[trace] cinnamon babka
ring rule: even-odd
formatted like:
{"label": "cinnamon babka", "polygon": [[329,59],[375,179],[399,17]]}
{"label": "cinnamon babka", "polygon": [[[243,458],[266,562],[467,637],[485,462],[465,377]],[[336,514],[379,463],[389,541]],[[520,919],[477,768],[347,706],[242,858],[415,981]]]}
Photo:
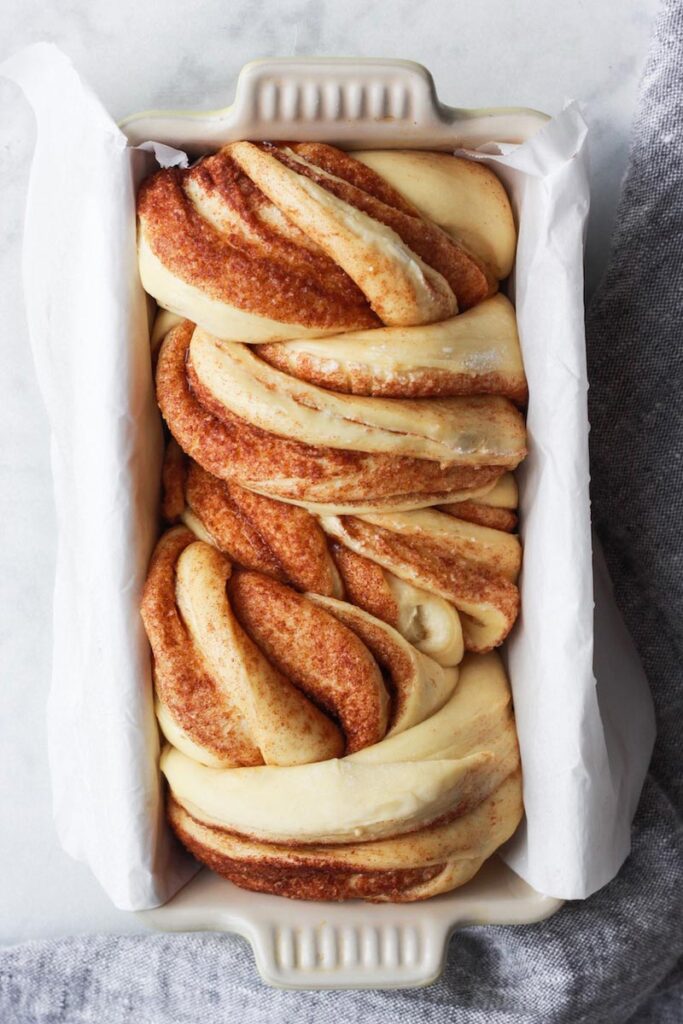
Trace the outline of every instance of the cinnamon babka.
{"label": "cinnamon babka", "polygon": [[514,831],[522,814],[520,763],[508,681],[497,653],[518,617],[521,548],[517,533],[517,491],[513,472],[527,453],[523,410],[527,388],[513,305],[498,288],[513,264],[516,236],[510,204],[498,178],[479,164],[444,154],[397,152],[345,153],[327,145],[235,142],[187,169],[162,169],[144,182],[137,197],[141,281],[161,308],[152,336],[157,398],[170,435],[164,465],[163,532],[150,566],[141,609],[153,652],[157,715],[166,743],[160,764],[169,788],[168,821],[197,858],[243,887],[305,899],[418,900],[461,886]]}

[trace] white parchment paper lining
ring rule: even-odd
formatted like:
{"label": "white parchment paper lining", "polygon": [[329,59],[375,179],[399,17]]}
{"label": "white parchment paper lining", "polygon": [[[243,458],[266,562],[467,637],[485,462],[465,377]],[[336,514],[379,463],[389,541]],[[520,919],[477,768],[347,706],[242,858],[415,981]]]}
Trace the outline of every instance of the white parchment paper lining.
{"label": "white parchment paper lining", "polygon": [[[52,462],[59,532],[54,611],[54,656],[48,720],[56,827],[66,851],[89,865],[118,908],[145,909],[166,901],[196,870],[196,863],[179,847],[164,824],[148,648],[137,609],[157,525],[162,431],[154,398],[149,356],[147,310],[136,267],[134,199],[138,182],[157,165],[182,160],[179,153],[161,145],[134,149],[56,47],[41,43],[6,61],[0,71],[20,84],[37,117],[37,141],[29,185],[23,253],[23,275],[31,345],[52,431]],[[542,893],[565,898],[584,898],[612,878],[629,851],[629,829],[651,751],[654,727],[650,696],[630,641],[613,606],[603,565],[596,575],[597,615],[594,647],[583,316],[582,242],[589,191],[582,154],[586,128],[576,105],[571,104],[530,141],[520,147],[489,145],[474,156],[493,166],[510,191],[521,229],[513,286],[530,394],[528,418],[530,454],[520,474],[523,535],[522,615],[507,649],[523,763],[526,820],[503,854],[510,866]],[[601,682],[596,694],[593,664]]]}

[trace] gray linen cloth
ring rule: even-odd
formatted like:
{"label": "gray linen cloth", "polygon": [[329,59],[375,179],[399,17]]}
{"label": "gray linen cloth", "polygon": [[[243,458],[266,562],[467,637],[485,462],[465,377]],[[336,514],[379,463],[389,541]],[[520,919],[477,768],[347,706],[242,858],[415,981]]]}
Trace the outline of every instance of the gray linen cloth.
{"label": "gray linen cloth", "polygon": [[470,927],[454,935],[444,976],[428,989],[398,992],[292,993],[268,989],[259,981],[248,945],[238,937],[210,934],[139,937],[91,937],[27,943],[0,952],[0,1021],[5,1024],[209,1024],[221,1021],[357,1024],[401,1018],[408,1024],[626,1024],[681,1024],[683,1016],[683,830],[681,826],[681,774],[677,748],[681,731],[683,552],[683,400],[683,56],[683,2],[667,0],[659,16],[641,90],[640,105],[609,268],[588,316],[594,520],[604,546],[618,601],[643,659],[655,696],[659,733],[654,758],[634,826],[632,853],[616,879],[589,900],[568,904],[550,920],[531,927]]}

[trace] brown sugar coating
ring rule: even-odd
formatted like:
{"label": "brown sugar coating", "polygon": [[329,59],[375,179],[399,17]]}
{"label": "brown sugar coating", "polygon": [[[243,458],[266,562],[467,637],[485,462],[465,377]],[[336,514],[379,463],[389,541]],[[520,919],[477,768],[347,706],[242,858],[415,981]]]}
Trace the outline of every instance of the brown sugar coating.
{"label": "brown sugar coating", "polygon": [[[356,634],[328,612],[276,581],[256,573],[244,571],[236,574],[230,584],[230,595],[240,622],[271,662],[319,705],[335,714],[346,738],[346,752],[351,753],[380,740],[386,732],[388,710],[387,699],[380,671],[369,649]],[[297,625],[296,632],[290,627],[294,621]]]}
{"label": "brown sugar coating", "polygon": [[373,655],[383,672],[392,696],[392,710],[389,724],[392,725],[401,715],[404,709],[407,689],[413,673],[413,664],[404,647],[396,642],[392,636],[376,622],[364,616],[359,616],[352,608],[345,604],[340,604],[331,611],[339,621],[344,623],[356,633]]}
{"label": "brown sugar coating", "polygon": [[186,458],[182,450],[176,442],[172,440],[165,449],[162,471],[162,516],[168,522],[176,522],[182,514],[186,503],[185,499],[186,477],[187,473]]}
{"label": "brown sugar coating", "polygon": [[341,575],[347,600],[394,627],[398,627],[399,613],[395,598],[387,582],[383,569],[376,563],[360,555],[339,543],[333,542],[331,548],[336,565]]}
{"label": "brown sugar coating", "polygon": [[495,508],[469,501],[463,501],[438,505],[438,510],[463,520],[479,525],[507,532],[512,532],[516,529],[518,522],[518,517],[512,510],[501,508]]}
{"label": "brown sugar coating", "polygon": [[310,353],[292,351],[285,343],[268,343],[255,346],[256,353],[272,366],[300,379],[337,392],[362,396],[397,398],[422,398],[453,397],[472,394],[503,395],[520,404],[524,404],[528,397],[527,383],[500,373],[478,373],[474,383],[472,375],[440,368],[424,368],[387,373],[376,371],[371,367],[345,367],[338,362],[313,357]]}

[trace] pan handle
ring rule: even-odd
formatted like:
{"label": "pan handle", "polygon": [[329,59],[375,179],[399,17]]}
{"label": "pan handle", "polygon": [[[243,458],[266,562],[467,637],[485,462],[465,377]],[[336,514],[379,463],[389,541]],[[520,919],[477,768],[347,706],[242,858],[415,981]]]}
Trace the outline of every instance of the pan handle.
{"label": "pan handle", "polygon": [[129,117],[120,125],[133,145],[152,138],[186,149],[194,155],[237,139],[317,141],[333,143],[348,148],[431,148],[451,150],[459,146],[474,148],[486,142],[522,143],[549,120],[545,114],[525,108],[497,108],[470,110],[446,106],[439,101],[431,74],[420,64],[404,60],[344,58],[296,58],[263,59],[246,64],[240,72],[233,106],[213,112],[153,111]]}

